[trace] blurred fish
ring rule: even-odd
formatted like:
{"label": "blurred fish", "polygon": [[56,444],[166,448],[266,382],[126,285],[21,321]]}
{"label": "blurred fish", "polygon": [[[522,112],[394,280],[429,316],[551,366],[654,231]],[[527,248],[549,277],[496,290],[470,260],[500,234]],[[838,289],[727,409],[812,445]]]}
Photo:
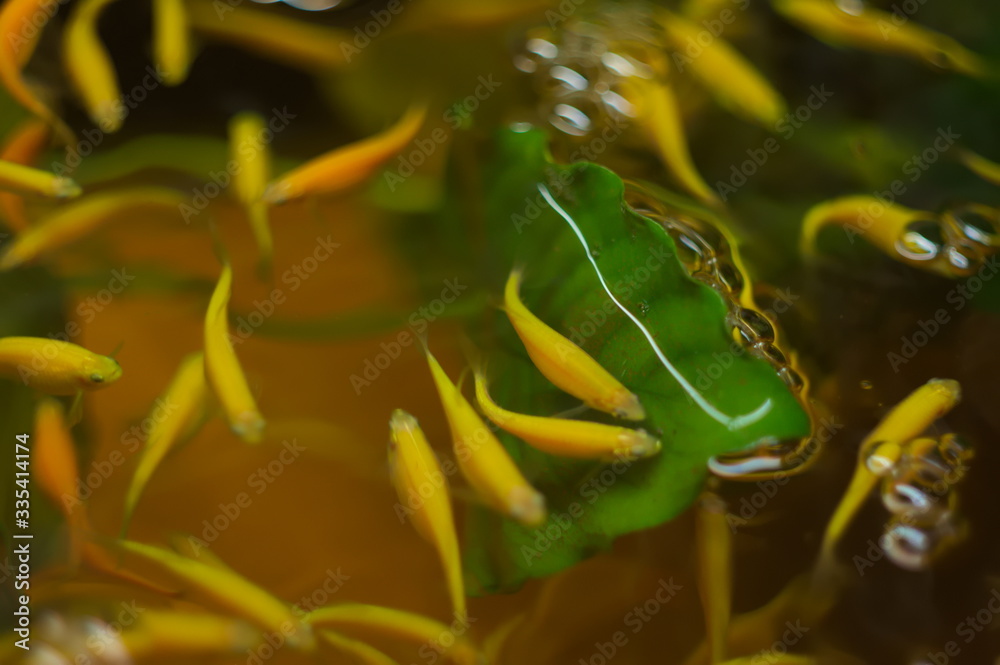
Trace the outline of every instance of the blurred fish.
{"label": "blurred fish", "polygon": [[[676,50],[674,57],[675,62],[681,61],[710,92],[720,104],[731,111],[772,130],[786,112],[786,105],[780,94],[770,85],[764,76],[724,39],[717,37],[705,45],[700,36],[704,31],[703,25],[693,23],[664,9],[656,15]],[[697,57],[687,57],[684,52],[693,44],[699,48]]]}
{"label": "blurred fish", "polygon": [[179,85],[186,79],[193,57],[190,30],[187,11],[184,0],[153,0],[153,57],[156,68],[161,74],[164,83],[169,86]]}
{"label": "blurred fish", "polygon": [[387,161],[403,150],[414,138],[424,123],[427,107],[423,103],[411,107],[396,124],[379,134],[331,151],[319,156],[283,175],[268,185],[263,197],[266,202],[277,204],[303,197],[335,193],[357,185],[372,175]]}
{"label": "blurred fish", "polygon": [[847,11],[845,4],[824,0],[772,0],[775,9],[793,22],[830,44],[851,46],[877,52],[886,52],[921,60],[935,67],[950,69],[972,76],[986,76],[989,70],[980,57],[949,37],[918,25],[906,16],[902,22],[897,14],[880,11],[864,3],[849,3],[857,10]]}
{"label": "blurred fish", "polygon": [[112,0],[82,0],[73,6],[63,37],[63,62],[71,83],[79,96],[91,119],[103,131],[109,133],[118,132],[127,113],[122,97],[115,68],[99,36],[97,26],[101,13]]}
{"label": "blurred fish", "polygon": [[145,209],[160,209],[176,212],[189,201],[186,197],[175,190],[159,187],[136,187],[127,189],[109,190],[89,195],[77,201],[59,208],[17,236],[0,257],[0,271],[10,269],[31,261],[44,253],[63,247],[93,231],[100,226],[118,218],[122,212],[137,213]]}
{"label": "blurred fish", "polygon": [[479,367],[474,370],[477,401],[481,411],[495,424],[539,450],[563,457],[611,461],[621,458],[633,460],[652,456],[661,450],[661,442],[641,429],[633,429],[593,422],[553,417],[542,417],[511,412],[498,406],[492,399],[487,391],[485,375]]}
{"label": "blurred fish", "polygon": [[[51,136],[51,130],[48,123],[38,118],[28,118],[15,126],[5,138],[3,145],[0,149],[0,161],[33,167],[46,147]],[[31,224],[26,212],[24,198],[19,194],[0,192],[0,209],[9,228],[19,232],[24,230]]]}
{"label": "blurred fish", "polygon": [[139,459],[126,495],[122,532],[126,533],[132,516],[144,489],[159,464],[172,448],[191,435],[195,427],[203,420],[211,396],[205,377],[204,355],[201,351],[186,355],[162,397],[157,400],[154,410],[163,408],[166,412],[157,418],[150,418],[153,422],[144,446],[139,454]]}
{"label": "blurred fish", "polygon": [[637,396],[631,392],[580,347],[541,321],[521,302],[519,294],[523,273],[523,268],[516,268],[511,272],[505,287],[503,309],[525,347],[533,363],[548,380],[564,391],[580,399],[590,407],[628,420],[640,421],[645,419],[645,411]]}
{"label": "blurred fish", "polygon": [[[467,616],[461,559],[447,479],[415,418],[404,411],[398,409],[393,412],[390,423],[389,459],[392,479],[402,506],[420,535],[435,547],[441,560],[450,592],[453,610],[459,618]],[[429,494],[423,490],[429,487]]]}
{"label": "blurred fish", "polygon": [[538,526],[546,520],[545,498],[526,481],[506,450],[450,379],[430,352],[425,349],[427,359],[452,435],[454,450],[459,466],[469,483],[486,503],[499,512],[527,526]]}
{"label": "blurred fish", "polygon": [[232,267],[225,263],[206,312],[204,334],[204,356],[206,373],[209,383],[224,409],[232,431],[247,443],[259,443],[262,439],[265,422],[258,409],[229,337],[228,320],[228,307],[232,285]]}
{"label": "blurred fish", "polygon": [[10,161],[0,161],[0,189],[4,189],[24,193],[34,193],[55,198],[70,198],[78,196],[82,190],[72,179]]}
{"label": "blurred fish", "polygon": [[[62,0],[8,0],[0,6],[0,56],[0,81],[14,99],[26,109],[49,124],[67,145],[75,145],[75,137],[70,129],[28,85],[22,76],[22,70],[33,54],[40,38],[42,29],[55,14]],[[37,27],[41,18],[41,27]]]}
{"label": "blurred fish", "polygon": [[34,337],[2,337],[0,341],[0,373],[49,395],[72,395],[80,391],[104,388],[118,380],[122,374],[121,366],[112,358],[94,353],[77,345],[55,339]]}
{"label": "blurred fish", "polygon": [[268,203],[262,200],[270,174],[270,153],[267,143],[260,139],[267,130],[264,118],[253,112],[244,112],[232,117],[229,126],[230,148],[230,161],[238,165],[238,169],[234,172],[232,185],[235,196],[245,209],[260,253],[257,272],[264,278],[271,274],[273,251],[273,241],[268,218]]}
{"label": "blurred fish", "polygon": [[245,4],[218,3],[214,0],[190,0],[186,3],[191,29],[208,37],[249,51],[255,55],[267,57],[292,66],[312,70],[329,70],[336,69],[350,61],[345,56],[344,46],[351,46],[355,37],[352,33],[284,17],[274,12],[250,7]]}

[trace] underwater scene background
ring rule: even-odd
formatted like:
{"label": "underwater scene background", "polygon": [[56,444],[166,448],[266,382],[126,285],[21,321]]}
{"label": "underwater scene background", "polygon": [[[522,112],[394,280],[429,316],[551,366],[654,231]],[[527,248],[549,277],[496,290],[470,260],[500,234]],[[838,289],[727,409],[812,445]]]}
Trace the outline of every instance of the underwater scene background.
{"label": "underwater scene background", "polygon": [[654,2],[571,0],[286,0],[6,0],[0,7],[0,538],[0,663],[306,663],[891,663],[929,665],[1000,662],[1000,549],[996,513],[1000,300],[996,259],[1000,243],[999,6],[963,1],[689,0]]}

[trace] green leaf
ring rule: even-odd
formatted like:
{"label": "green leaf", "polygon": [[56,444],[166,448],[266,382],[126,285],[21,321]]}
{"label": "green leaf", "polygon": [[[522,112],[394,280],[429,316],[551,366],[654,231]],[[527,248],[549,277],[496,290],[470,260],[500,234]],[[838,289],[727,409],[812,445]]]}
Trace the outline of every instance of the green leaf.
{"label": "green leaf", "polygon": [[[706,463],[712,456],[751,448],[761,443],[808,436],[810,418],[770,365],[734,344],[726,321],[727,307],[720,293],[690,277],[677,257],[675,243],[660,225],[632,211],[623,201],[623,183],[613,172],[588,162],[558,167],[547,160],[544,135],[536,132],[504,133],[497,157],[483,184],[490,252],[480,267],[491,291],[498,294],[513,264],[526,265],[522,299],[535,314],[585,349],[641,398],[649,416],[643,427],[662,436],[663,450],[657,457],[629,464],[603,464],[555,457],[533,449],[510,435],[498,433],[526,476],[546,496],[551,513],[548,524],[531,530],[478,506],[469,510],[465,566],[471,591],[477,593],[510,590],[528,579],[552,574],[606,548],[620,535],[661,525],[686,509],[699,494],[707,475]],[[487,326],[472,332],[486,356],[492,395],[503,407],[525,413],[551,416],[574,407],[577,402],[548,383],[534,367],[505,316],[497,311]],[[588,413],[587,418],[610,422],[605,415]]]}

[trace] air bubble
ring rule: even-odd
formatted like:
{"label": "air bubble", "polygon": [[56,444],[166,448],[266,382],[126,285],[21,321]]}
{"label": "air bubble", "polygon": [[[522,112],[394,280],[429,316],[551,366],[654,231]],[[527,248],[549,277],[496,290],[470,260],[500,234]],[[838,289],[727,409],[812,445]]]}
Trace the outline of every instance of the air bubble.
{"label": "air bubble", "polygon": [[787,364],[786,356],[775,346],[768,342],[757,342],[753,347],[754,352],[763,358],[776,365],[783,365]]}
{"label": "air bubble", "polygon": [[709,470],[715,475],[735,480],[750,481],[757,480],[756,474],[772,474],[779,471],[789,473],[808,461],[809,457],[802,452],[802,440],[792,439],[778,441],[772,438],[762,439],[755,447],[748,450],[712,457],[708,464]]}
{"label": "air bubble", "polygon": [[551,124],[561,131],[568,134],[576,136],[585,136],[590,130],[592,126],[591,120],[587,115],[577,108],[567,104],[556,105],[550,118]]}
{"label": "air bubble", "polygon": [[555,59],[559,53],[558,47],[553,43],[543,39],[537,38],[533,38],[528,40],[525,46],[527,51],[543,59],[550,60]]}
{"label": "air bubble", "polygon": [[859,386],[860,384],[861,389],[866,390],[870,390],[873,388],[873,384],[871,381],[867,380],[861,380]]}
{"label": "air bubble", "polygon": [[721,260],[717,266],[717,274],[720,281],[732,294],[739,295],[742,291],[744,284],[742,276],[733,264]]}
{"label": "air bubble", "polygon": [[860,16],[864,11],[864,2],[861,0],[836,0],[835,5],[842,11],[852,16]]}
{"label": "air bubble", "polygon": [[973,273],[979,264],[979,258],[977,254],[969,248],[951,245],[947,248],[946,253],[947,260],[954,270],[957,275],[964,276]]}
{"label": "air bubble", "polygon": [[945,241],[943,231],[938,222],[933,220],[921,219],[908,223],[896,244],[897,251],[905,257],[914,260],[928,260],[937,256],[940,252]]}
{"label": "air bubble", "polygon": [[624,77],[632,77],[638,75],[638,71],[631,60],[616,53],[608,51],[602,55],[601,61],[604,66],[619,76]]}
{"label": "air bubble", "polygon": [[778,370],[779,376],[790,389],[794,391],[799,391],[804,387],[804,383],[800,375],[794,370],[789,367],[783,367]]}
{"label": "air bubble", "polygon": [[986,247],[991,247],[998,239],[995,210],[992,218],[971,207],[965,207],[949,212],[964,236],[971,241]]}
{"label": "air bubble", "polygon": [[945,462],[953,468],[960,468],[965,466],[974,456],[974,451],[969,443],[963,438],[953,433],[949,433],[941,437],[939,444],[938,450]]}
{"label": "air bubble", "polygon": [[[753,334],[759,340],[769,342],[773,342],[775,338],[775,332],[773,327],[764,315],[750,309],[743,308],[738,312],[739,319]],[[782,353],[782,359],[780,362],[784,363],[784,357]]]}
{"label": "air bubble", "polygon": [[899,567],[912,571],[924,570],[930,562],[935,543],[931,533],[924,529],[900,523],[894,523],[889,526],[885,535],[881,538],[880,543],[887,557]]}
{"label": "air bubble", "polygon": [[867,444],[860,454],[864,460],[866,468],[872,473],[878,476],[883,476],[890,472],[895,466],[898,460],[899,448],[898,444],[888,444],[887,446],[885,441],[874,441]]}
{"label": "air bubble", "polygon": [[568,88],[574,91],[585,91],[589,86],[588,80],[578,72],[562,65],[558,65],[550,69],[550,76],[555,79],[562,82]]}
{"label": "air bubble", "polygon": [[902,482],[889,481],[882,494],[882,501],[887,510],[898,515],[921,516],[933,512],[936,501],[929,494],[914,485]]}

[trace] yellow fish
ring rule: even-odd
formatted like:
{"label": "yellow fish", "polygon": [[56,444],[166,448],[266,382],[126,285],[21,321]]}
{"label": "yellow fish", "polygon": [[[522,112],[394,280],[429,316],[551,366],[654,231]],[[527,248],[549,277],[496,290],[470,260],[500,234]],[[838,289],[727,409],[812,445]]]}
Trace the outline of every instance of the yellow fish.
{"label": "yellow fish", "polygon": [[[8,134],[0,151],[0,162],[6,162],[28,166],[33,166],[48,144],[51,133],[48,123],[40,119],[32,117],[25,120],[19,124]],[[24,199],[21,195],[7,192],[0,192],[0,206],[8,227],[17,232],[25,230],[30,224],[26,211]]]}
{"label": "yellow fish", "polygon": [[229,337],[228,316],[228,305],[231,294],[232,280],[232,267],[225,262],[218,282],[210,300],[205,319],[204,341],[206,374],[210,385],[225,410],[232,431],[247,443],[259,443],[262,439],[265,422],[258,409]]}
{"label": "yellow fish", "polygon": [[57,400],[47,397],[40,400],[37,407],[31,452],[33,478],[37,481],[39,486],[63,515],[69,528],[70,560],[74,565],[80,558],[83,532],[88,528],[86,512],[80,507],[82,503],[79,496],[77,456],[62,406]]}
{"label": "yellow fish", "polygon": [[346,637],[330,630],[323,630],[318,632],[321,638],[337,650],[352,656],[358,661],[367,665],[398,665],[397,661],[366,643]]}
{"label": "yellow fish", "polygon": [[120,129],[126,113],[115,68],[98,34],[97,25],[101,13],[112,0],[80,0],[74,7],[65,27],[62,53],[65,67],[71,82],[94,124],[105,132],[112,133]]}
{"label": "yellow fish", "polygon": [[641,429],[634,430],[628,428],[584,421],[534,416],[511,412],[497,405],[489,395],[483,373],[478,368],[475,372],[475,387],[478,404],[483,413],[495,424],[538,449],[550,454],[566,457],[610,461],[621,457],[632,460],[653,456],[661,449],[661,442]]}
{"label": "yellow fish", "polygon": [[963,165],[988,182],[1000,186],[1000,164],[985,158],[967,149],[960,149],[958,153],[959,159]]}
{"label": "yellow fish", "polygon": [[151,658],[229,655],[245,653],[259,643],[260,635],[252,626],[241,620],[204,613],[145,608],[134,624],[121,632],[122,642],[130,658],[140,660]]}
{"label": "yellow fish", "polygon": [[34,52],[41,34],[41,28],[36,28],[34,23],[40,17],[48,17],[46,22],[53,17],[62,2],[58,0],[6,0],[0,7],[0,51],[0,81],[14,99],[26,109],[52,126],[67,145],[75,144],[73,133],[27,84],[22,75],[22,70]]}
{"label": "yellow fish", "polygon": [[290,171],[269,184],[264,194],[264,201],[276,204],[303,197],[335,193],[354,186],[370,177],[387,161],[403,150],[414,138],[424,123],[427,109],[425,104],[413,105],[396,124],[381,133],[363,140],[330,151]]}
{"label": "yellow fish", "polygon": [[[657,16],[676,52],[675,60],[679,60],[712,94],[722,106],[750,120],[772,129],[785,113],[786,109],[785,103],[781,96],[747,60],[727,42],[720,37],[716,37],[706,45],[702,43],[703,27],[664,10]],[[696,57],[686,57],[686,51],[693,43],[698,49]]]}
{"label": "yellow fish", "polygon": [[255,55],[262,55],[294,67],[321,71],[339,68],[351,59],[345,55],[343,45],[352,46],[354,37],[352,33],[323,26],[313,23],[286,18],[272,11],[254,9],[246,5],[238,6],[220,5],[213,0],[195,0],[187,3],[189,23],[194,30],[211,38],[246,50]]}
{"label": "yellow fish", "polygon": [[392,479],[401,504],[408,508],[412,523],[421,536],[434,546],[438,553],[447,578],[453,609],[457,617],[463,618],[467,616],[461,560],[447,480],[416,419],[404,411],[396,409],[390,420],[389,459]]}
{"label": "yellow fish", "polygon": [[540,526],[546,519],[545,499],[526,480],[498,439],[489,429],[462,394],[449,379],[440,365],[428,350],[426,354],[430,369],[450,427],[455,453],[459,466],[469,483],[486,502],[497,511],[527,526]]}
{"label": "yellow fish", "polygon": [[167,389],[159,401],[171,412],[159,419],[154,419],[126,495],[123,534],[126,530],[136,506],[147,483],[161,461],[173,447],[187,435],[203,416],[210,394],[205,377],[204,353],[196,352],[185,357]]}
{"label": "yellow fish", "polygon": [[325,606],[306,614],[305,621],[316,628],[353,628],[375,631],[419,645],[441,646],[451,661],[459,665],[477,665],[480,661],[479,654],[463,636],[456,636],[449,626],[433,619],[410,612],[368,604],[351,603]]}
{"label": "yellow fish", "polygon": [[633,78],[626,83],[626,97],[636,103],[641,121],[652,141],[665,167],[683,188],[702,202],[712,206],[719,206],[721,202],[699,173],[691,156],[684,130],[682,114],[679,103],[673,90],[663,83]]}
{"label": "yellow fish", "polygon": [[698,560],[698,585],[702,603],[712,663],[720,663],[725,659],[731,612],[732,576],[732,534],[727,519],[725,503],[715,495],[707,493],[700,498],[696,513],[697,520],[696,525]]}
{"label": "yellow fish", "polygon": [[0,189],[26,193],[33,193],[54,198],[70,198],[78,196],[83,190],[72,179],[11,161],[0,161]]}
{"label": "yellow fish", "polygon": [[948,413],[961,400],[961,389],[958,382],[948,379],[932,379],[909,395],[889,412],[861,443],[859,450],[859,458],[850,484],[825,530],[822,546],[822,556],[826,561],[832,558],[833,550],[857,511],[880,478],[889,472],[901,456],[904,446],[921,434],[938,419]]}
{"label": "yellow fish", "polygon": [[162,81],[169,86],[175,86],[180,84],[186,79],[192,59],[192,50],[187,11],[184,0],[153,0],[153,57],[158,71],[162,73]]}
{"label": "yellow fish", "polygon": [[856,3],[856,10],[849,11],[831,0],[775,0],[772,5],[784,16],[828,43],[851,46],[877,52],[892,53],[922,60],[935,67],[950,69],[972,76],[985,76],[988,70],[980,57],[965,48],[952,38],[920,26],[908,18],[901,21],[897,14],[884,12],[862,3]]}
{"label": "yellow fish", "polygon": [[104,191],[89,195],[75,202],[59,208],[17,236],[0,258],[0,271],[10,269],[31,261],[44,253],[64,246],[86,235],[100,226],[118,218],[124,212],[136,213],[145,209],[161,209],[175,212],[188,201],[185,196],[173,190],[156,187],[137,187],[125,189]]}
{"label": "yellow fish", "polygon": [[852,242],[857,237],[862,237],[891,258],[916,268],[951,278],[965,274],[968,266],[954,265],[951,251],[946,251],[946,221],[936,213],[911,209],[896,203],[883,203],[874,197],[861,195],[843,197],[818,204],[808,211],[803,222],[801,249],[806,256],[815,254],[816,237],[825,225],[839,224]]}
{"label": "yellow fish", "polygon": [[187,558],[168,550],[132,541],[118,541],[118,547],[135,556],[165,571],[178,582],[189,586],[190,590],[199,592],[220,608],[239,616],[263,630],[277,634],[285,634],[291,646],[308,650],[314,645],[314,636],[308,626],[298,621],[290,607],[266,591],[232,570],[220,568],[192,559]]}
{"label": "yellow fish", "polygon": [[541,321],[521,302],[519,294],[523,270],[516,267],[511,273],[506,284],[504,298],[504,310],[536,367],[551,382],[562,390],[580,399],[590,407],[625,419],[637,421],[646,419],[645,411],[637,396],[632,393],[581,348]]}
{"label": "yellow fish", "polygon": [[233,187],[235,196],[245,209],[249,218],[252,231],[260,252],[259,273],[263,276],[270,274],[273,254],[273,243],[268,216],[268,204],[262,199],[270,174],[270,156],[268,146],[258,139],[266,130],[265,120],[258,113],[244,112],[233,117],[229,126],[230,148],[230,160],[238,164],[239,168],[233,177]]}
{"label": "yellow fish", "polygon": [[72,395],[82,390],[93,390],[103,388],[117,381],[123,375],[120,365],[112,358],[94,353],[75,344],[54,339],[34,337],[2,337],[0,341],[0,373],[49,395]]}

